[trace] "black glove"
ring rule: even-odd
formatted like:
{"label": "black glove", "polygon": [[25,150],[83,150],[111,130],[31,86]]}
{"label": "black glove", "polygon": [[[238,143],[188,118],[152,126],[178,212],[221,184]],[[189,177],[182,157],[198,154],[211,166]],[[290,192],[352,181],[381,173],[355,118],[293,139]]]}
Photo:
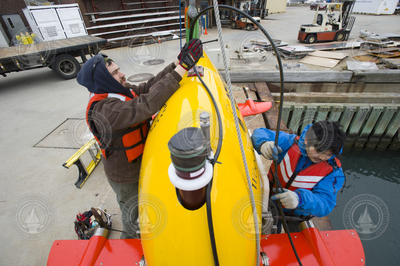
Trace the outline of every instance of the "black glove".
{"label": "black glove", "polygon": [[179,63],[184,69],[188,70],[192,68],[198,61],[202,56],[203,54],[203,49],[201,41],[198,39],[193,39],[191,40],[185,44],[180,53],[178,56]]}

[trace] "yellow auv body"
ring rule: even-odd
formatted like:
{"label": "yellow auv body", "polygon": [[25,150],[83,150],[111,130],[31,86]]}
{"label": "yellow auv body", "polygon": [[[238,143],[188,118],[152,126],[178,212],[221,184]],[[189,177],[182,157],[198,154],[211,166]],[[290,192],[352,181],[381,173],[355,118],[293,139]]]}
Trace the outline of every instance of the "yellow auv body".
{"label": "yellow auv body", "polygon": [[[139,182],[139,218],[142,244],[147,265],[202,265],[214,265],[213,257],[207,220],[206,203],[200,209],[193,211],[187,210],[178,201],[176,191],[168,176],[168,168],[171,163],[170,155],[167,144],[173,135],[183,128],[193,126],[199,127],[199,115],[201,111],[209,111],[211,118],[211,141],[213,152],[217,149],[218,137],[218,126],[216,113],[209,96],[197,77],[185,77],[181,81],[181,86],[162,108],[153,122],[146,142]],[[221,114],[223,129],[223,139],[221,152],[214,170],[211,200],[214,232],[220,265],[256,265],[256,242],[255,229],[249,192],[245,171],[241,156],[239,143],[236,133],[234,119],[225,87],[218,73],[206,55],[197,64],[204,67],[204,75],[203,79],[214,96]],[[246,126],[238,110],[236,110],[239,116],[242,139],[252,182],[252,188],[256,203],[259,232],[261,228],[262,189],[261,179]]]}

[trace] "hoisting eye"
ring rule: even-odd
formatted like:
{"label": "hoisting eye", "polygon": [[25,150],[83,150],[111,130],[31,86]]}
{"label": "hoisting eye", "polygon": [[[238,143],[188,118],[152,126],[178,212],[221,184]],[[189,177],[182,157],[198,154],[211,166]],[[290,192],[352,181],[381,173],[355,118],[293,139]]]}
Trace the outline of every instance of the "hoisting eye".
{"label": "hoisting eye", "polygon": [[212,165],[207,160],[209,149],[209,143],[203,133],[202,128],[192,127],[188,127],[181,130],[170,139],[168,145],[171,155],[172,162],[168,170],[170,180],[176,188],[179,201],[186,209],[193,210],[199,209],[206,201],[206,192],[207,186],[211,179],[212,179],[213,169]]}

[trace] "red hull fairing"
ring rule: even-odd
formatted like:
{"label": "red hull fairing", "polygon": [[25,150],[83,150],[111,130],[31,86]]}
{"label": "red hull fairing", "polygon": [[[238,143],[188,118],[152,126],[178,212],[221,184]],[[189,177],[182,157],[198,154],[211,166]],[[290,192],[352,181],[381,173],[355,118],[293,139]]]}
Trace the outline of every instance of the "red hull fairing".
{"label": "red hull fairing", "polygon": [[[365,265],[365,256],[362,244],[356,231],[352,230],[324,231],[320,231],[315,228],[308,228],[299,233],[292,233],[291,235],[298,254],[303,265],[322,265],[326,266],[331,265],[345,266],[346,265]],[[298,265],[298,263],[286,234],[275,234],[268,235],[266,239],[262,239],[261,244],[262,251],[268,256],[271,265]]]}
{"label": "red hull fairing", "polygon": [[[95,236],[88,240],[58,240],[54,242],[49,255],[47,265],[67,266],[74,265],[116,265],[120,266],[127,265],[137,266],[142,258],[143,254],[142,248],[140,240],[134,239],[121,240],[113,239],[109,240],[101,236]],[[327,231],[320,231],[314,228],[308,228],[299,233],[292,233],[292,238],[297,251],[303,265],[365,265],[365,258],[363,248],[357,233],[353,230]],[[261,249],[269,259],[270,265],[298,265],[297,261],[286,234],[273,234],[261,237]],[[169,258],[176,261],[177,258]]]}
{"label": "red hull fairing", "polygon": [[47,265],[49,266],[53,266],[98,265],[116,265],[120,266],[125,265],[138,265],[143,256],[142,246],[139,239],[127,239],[123,240],[115,239],[110,239],[100,236],[94,236],[89,240],[56,240],[53,244],[48,258]]}

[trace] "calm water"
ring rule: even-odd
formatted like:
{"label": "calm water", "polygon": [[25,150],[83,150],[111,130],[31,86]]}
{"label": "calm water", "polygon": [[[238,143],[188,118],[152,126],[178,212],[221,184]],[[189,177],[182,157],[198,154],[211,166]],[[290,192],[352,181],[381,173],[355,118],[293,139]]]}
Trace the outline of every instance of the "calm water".
{"label": "calm water", "polygon": [[334,229],[355,228],[359,232],[366,256],[366,264],[370,266],[373,265],[400,265],[400,152],[367,152],[349,152],[344,154],[342,158],[343,168],[347,177],[347,182],[343,193],[338,194],[337,206],[330,216]]}

